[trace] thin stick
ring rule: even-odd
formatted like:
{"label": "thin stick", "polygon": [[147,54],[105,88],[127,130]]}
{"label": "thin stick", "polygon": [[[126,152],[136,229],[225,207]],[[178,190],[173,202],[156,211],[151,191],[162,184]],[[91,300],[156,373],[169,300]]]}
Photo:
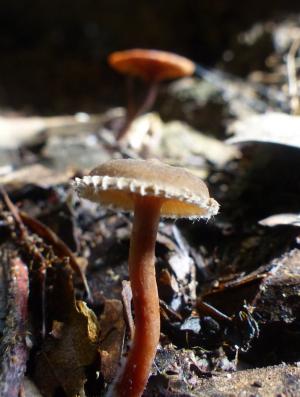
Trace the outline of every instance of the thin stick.
{"label": "thin stick", "polygon": [[232,321],[232,319],[228,316],[223,313],[214,307],[205,302],[198,300],[197,305],[198,309],[203,313],[212,317],[216,319],[227,323],[231,323]]}

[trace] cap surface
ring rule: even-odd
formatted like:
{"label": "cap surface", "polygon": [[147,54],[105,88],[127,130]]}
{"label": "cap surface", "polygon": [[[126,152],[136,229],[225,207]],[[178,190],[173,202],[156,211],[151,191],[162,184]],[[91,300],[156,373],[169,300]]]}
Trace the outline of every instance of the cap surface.
{"label": "cap surface", "polygon": [[168,52],[156,50],[137,49],[128,50],[115,52],[109,55],[108,62],[114,69],[121,73],[136,76],[146,80],[159,81],[167,79],[171,79],[193,75],[195,68],[195,64],[190,60],[182,56]]}
{"label": "cap surface", "polygon": [[218,204],[214,199],[210,198],[206,184],[199,178],[183,169],[167,165],[157,160],[135,160],[121,159],[106,162],[94,169],[89,175],[82,178],[76,178],[73,184],[79,196],[101,204],[110,208],[121,209],[127,211],[133,211],[134,207],[134,200],[136,195],[156,197],[162,199],[161,216],[175,218],[208,218],[217,213],[219,208]]}

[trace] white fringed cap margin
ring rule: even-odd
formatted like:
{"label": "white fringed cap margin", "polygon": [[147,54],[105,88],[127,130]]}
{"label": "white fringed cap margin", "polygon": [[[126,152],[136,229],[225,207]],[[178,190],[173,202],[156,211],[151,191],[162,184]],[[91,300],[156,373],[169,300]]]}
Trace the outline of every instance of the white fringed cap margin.
{"label": "white fringed cap margin", "polygon": [[192,219],[203,218],[209,218],[217,213],[220,205],[210,196],[206,185],[201,179],[182,168],[167,165],[155,159],[149,160],[141,160],[121,159],[119,160],[112,160],[102,164],[93,170],[89,175],[82,178],[75,178],[73,185],[79,196],[86,199],[99,203],[109,208],[133,212],[134,208],[134,199],[136,195],[156,197],[162,199],[161,216],[171,218],[188,218]]}

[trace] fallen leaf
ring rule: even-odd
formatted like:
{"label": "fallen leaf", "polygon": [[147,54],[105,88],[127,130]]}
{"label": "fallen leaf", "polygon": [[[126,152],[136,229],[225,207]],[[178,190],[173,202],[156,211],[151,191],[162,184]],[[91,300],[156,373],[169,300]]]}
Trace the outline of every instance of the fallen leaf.
{"label": "fallen leaf", "polygon": [[120,300],[113,299],[111,300],[106,300],[104,310],[100,318],[101,338],[100,348],[101,364],[101,372],[106,382],[111,382],[116,374],[121,356],[125,333],[125,323],[123,315],[123,306]]}
{"label": "fallen leaf", "polygon": [[279,144],[294,147],[300,149],[300,116],[289,115],[284,113],[268,112],[270,113],[252,116],[234,122],[228,127],[228,132],[234,134],[233,138],[228,139],[226,143],[233,144],[256,142]]}
{"label": "fallen leaf", "polygon": [[300,294],[300,271],[299,267],[300,257],[300,250],[295,249],[273,262],[275,266],[269,273],[268,277],[263,280],[260,286],[260,290],[252,304],[255,308],[255,313],[259,313],[260,319],[266,322],[282,322],[287,324],[291,323],[299,318],[300,306],[299,296]]}
{"label": "fallen leaf", "polygon": [[44,131],[54,131],[53,135],[58,134],[62,135],[62,129],[65,135],[68,131],[68,135],[75,134],[74,128],[79,127],[82,131],[82,126],[79,125],[83,123],[89,127],[97,125],[102,121],[101,116],[84,114],[85,117],[80,113],[74,116],[40,117],[0,117],[0,148],[9,149],[16,149],[25,145],[32,144],[37,140],[39,140]]}
{"label": "fallen leaf", "polygon": [[214,138],[208,136],[179,121],[175,121],[164,124],[160,153],[161,157],[172,159],[172,162],[178,164],[182,163],[186,165],[197,166],[194,168],[199,168],[199,161],[204,158],[217,166],[222,167],[226,162],[239,157],[239,151],[235,148],[229,147],[222,142]]}
{"label": "fallen leaf", "polygon": [[6,174],[0,175],[0,184],[7,185],[13,185],[14,188],[28,184],[35,184],[39,186],[46,187],[58,184],[67,183],[73,174],[71,170],[62,171],[54,170],[39,164],[30,165],[26,166],[12,172],[8,167]]}
{"label": "fallen leaf", "polygon": [[273,215],[259,221],[258,223],[263,226],[272,227],[282,225],[286,225],[300,227],[300,214],[290,213],[282,213],[284,214],[279,214]]}
{"label": "fallen leaf", "polygon": [[58,321],[53,320],[52,327],[52,332],[48,335],[43,344],[40,351],[36,356],[34,375],[34,380],[45,397],[52,397],[57,390],[63,390],[66,396],[71,397],[84,393],[84,385],[86,381],[86,375],[85,371],[87,367],[93,364],[97,356],[97,352],[99,337],[99,325],[96,316],[93,311],[88,308],[84,301],[75,301],[72,284],[71,271],[70,267],[65,267],[60,281],[54,288],[59,289],[57,300],[61,300],[61,313],[57,313]]}

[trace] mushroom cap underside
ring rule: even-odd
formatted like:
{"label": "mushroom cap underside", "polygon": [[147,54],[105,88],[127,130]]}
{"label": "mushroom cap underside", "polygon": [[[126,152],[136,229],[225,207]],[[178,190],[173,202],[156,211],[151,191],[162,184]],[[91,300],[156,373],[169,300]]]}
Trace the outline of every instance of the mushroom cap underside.
{"label": "mushroom cap underside", "polygon": [[121,73],[136,76],[148,81],[158,81],[177,78],[192,75],[195,70],[195,64],[190,60],[182,56],[164,51],[140,49],[131,49],[133,50],[118,51],[109,55],[108,60],[109,64],[116,70]]}
{"label": "mushroom cap underside", "polygon": [[132,212],[134,209],[135,196],[149,196],[161,199],[161,216],[173,218],[209,218],[218,212],[219,206],[217,202],[210,196],[206,185],[201,179],[181,168],[171,166],[164,164],[157,160],[124,160],[112,160],[105,163],[94,169],[89,175],[82,178],[76,178],[74,184],[76,190],[80,196],[108,207]]}

